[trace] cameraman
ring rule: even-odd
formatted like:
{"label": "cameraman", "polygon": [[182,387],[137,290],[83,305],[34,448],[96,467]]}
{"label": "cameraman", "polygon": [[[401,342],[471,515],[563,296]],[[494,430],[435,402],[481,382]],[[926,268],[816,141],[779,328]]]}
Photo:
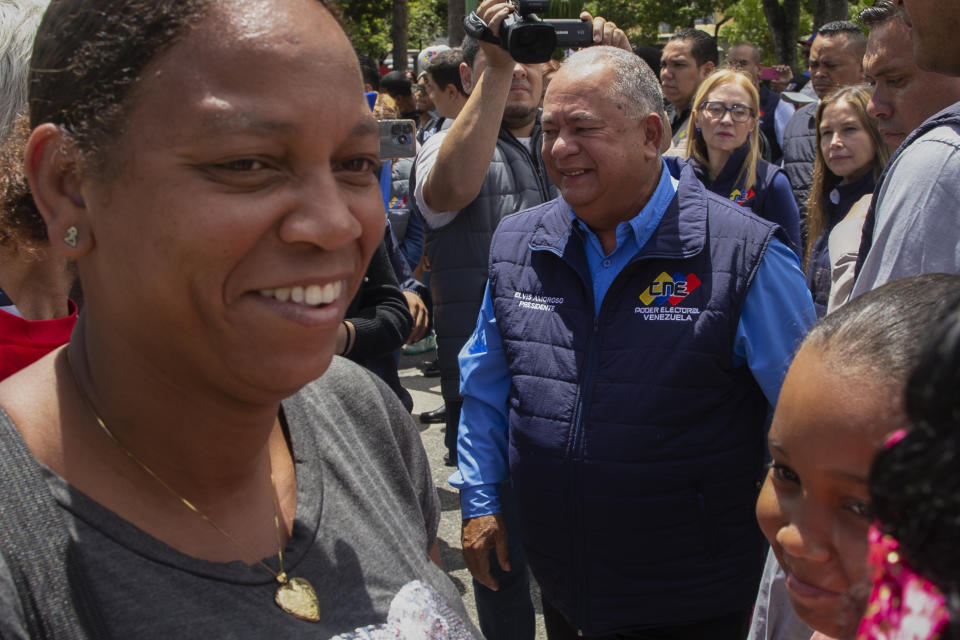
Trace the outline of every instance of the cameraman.
{"label": "cameraman", "polygon": [[[431,285],[441,373],[441,389],[447,409],[446,442],[450,464],[457,465],[456,443],[461,403],[457,354],[475,328],[485,287],[490,240],[501,217],[544,203],[558,195],[546,174],[541,154],[539,111],[542,81],[540,64],[517,64],[504,47],[466,37],[462,46],[464,60],[460,68],[462,84],[469,97],[451,127],[432,136],[423,146],[416,162],[414,194],[426,224],[426,252],[432,271]],[[510,571],[502,570],[495,558],[483,575],[498,591],[474,582],[481,628],[487,638],[534,638],[534,628],[526,566],[520,548],[519,536],[510,536]],[[475,13],[497,37],[504,21],[516,9],[510,4],[494,0],[484,0]],[[584,12],[580,19],[593,20],[593,43],[609,44],[630,50],[626,35],[613,24]],[[471,569],[490,558],[491,540],[481,532],[464,531],[464,555]],[[474,460],[464,478],[458,472],[451,480],[459,488],[506,480],[476,477],[483,472],[483,460]],[[462,502],[464,519],[472,517],[470,500]],[[509,492],[500,491],[502,501],[509,503]],[[503,504],[505,515],[510,523],[509,505]]]}

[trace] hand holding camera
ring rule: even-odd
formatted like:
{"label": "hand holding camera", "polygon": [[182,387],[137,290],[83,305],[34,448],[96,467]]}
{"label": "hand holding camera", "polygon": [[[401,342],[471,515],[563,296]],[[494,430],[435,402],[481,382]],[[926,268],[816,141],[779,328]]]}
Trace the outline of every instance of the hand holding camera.
{"label": "hand holding camera", "polygon": [[581,12],[579,20],[542,20],[535,13],[547,11],[552,0],[512,0],[506,3],[489,0],[480,5],[476,11],[463,19],[466,32],[479,41],[495,44],[509,52],[511,59],[521,63],[540,63],[549,61],[555,48],[574,49],[597,44],[607,44],[630,50],[629,43],[625,33],[614,24],[600,17],[594,18],[587,12]]}

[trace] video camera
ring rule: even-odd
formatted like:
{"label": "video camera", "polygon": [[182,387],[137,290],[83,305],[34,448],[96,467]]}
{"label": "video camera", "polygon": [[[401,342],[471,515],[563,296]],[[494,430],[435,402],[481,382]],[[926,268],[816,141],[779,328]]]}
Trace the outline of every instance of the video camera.
{"label": "video camera", "polygon": [[555,48],[578,48],[591,45],[593,36],[592,22],[575,19],[541,19],[534,13],[547,11],[551,0],[511,0],[516,12],[506,18],[501,25],[501,34],[498,39],[474,11],[464,18],[464,26],[467,34],[477,39],[497,44],[509,51],[514,60],[521,63],[540,63],[549,61]]}

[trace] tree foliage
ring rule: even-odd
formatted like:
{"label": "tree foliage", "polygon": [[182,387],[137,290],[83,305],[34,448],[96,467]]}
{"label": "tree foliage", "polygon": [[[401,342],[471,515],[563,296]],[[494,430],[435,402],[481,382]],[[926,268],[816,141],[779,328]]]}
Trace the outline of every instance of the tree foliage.
{"label": "tree foliage", "polygon": [[[626,31],[634,43],[657,43],[663,24],[671,31],[705,22],[717,22],[705,28],[709,31],[717,30],[721,44],[732,44],[744,41],[760,46],[766,64],[785,63],[795,64],[797,55],[796,39],[810,33],[816,20],[836,19],[846,6],[847,16],[852,19],[873,0],[554,0],[546,17],[576,17],[582,9],[611,20]],[[393,0],[340,0],[347,31],[357,50],[381,61],[391,50]],[[449,32],[448,15],[459,24],[459,16],[465,0],[408,0],[408,48],[419,49],[446,40]],[[477,3],[467,0],[467,8],[472,9]]]}
{"label": "tree foliage", "polygon": [[594,15],[600,15],[614,22],[629,33],[631,40],[636,43],[656,43],[660,32],[660,24],[668,24],[672,30],[687,27],[693,27],[697,21],[713,17],[716,12],[724,13],[738,4],[738,0],[590,0],[585,7]]}
{"label": "tree foliage", "polygon": [[[357,52],[369,55],[380,62],[392,51],[393,45],[391,40],[394,0],[340,0],[345,28]],[[419,49],[433,44],[439,40],[444,40],[447,23],[447,0],[408,0],[408,29],[407,38],[408,48]]]}

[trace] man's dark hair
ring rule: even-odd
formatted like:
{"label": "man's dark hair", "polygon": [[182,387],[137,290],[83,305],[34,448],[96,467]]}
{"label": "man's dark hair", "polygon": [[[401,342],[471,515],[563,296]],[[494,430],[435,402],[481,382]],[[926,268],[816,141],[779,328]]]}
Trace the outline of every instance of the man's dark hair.
{"label": "man's dark hair", "polygon": [[[101,153],[104,144],[122,132],[122,121],[130,107],[133,90],[147,65],[184,37],[190,25],[196,24],[207,15],[212,5],[211,0],[102,0],[96,3],[85,0],[52,0],[37,31],[28,80],[28,99],[31,129],[45,122],[57,124],[68,133],[92,169],[103,168],[107,154]],[[339,17],[330,0],[318,0],[338,21]]]}
{"label": "man's dark hair", "polygon": [[862,43],[865,48],[866,37],[861,28],[853,22],[843,20],[828,23],[820,27],[817,37],[834,37],[842,35],[847,37],[851,43]]}
{"label": "man's dark hair", "polygon": [[412,84],[408,76],[403,71],[391,71],[383,76],[380,81],[380,88],[383,92],[395,97],[398,96],[412,96]]}
{"label": "man's dark hair", "polygon": [[633,52],[639,57],[646,62],[659,80],[661,66],[662,50],[656,47],[648,45],[632,45]]}
{"label": "man's dark hair", "polygon": [[[731,50],[738,47],[749,47],[751,50],[752,56],[754,60],[758,65],[762,63],[762,57],[761,52],[758,46],[752,43],[744,41],[745,42],[740,42],[729,49]],[[728,53],[729,56],[729,50]]]}
{"label": "man's dark hair", "polygon": [[370,56],[363,54],[358,54],[357,56],[361,71],[364,83],[370,85],[373,91],[379,91],[380,83],[380,79],[379,68],[376,62]]}
{"label": "man's dark hair", "polygon": [[473,67],[476,56],[479,50],[479,44],[477,40],[470,36],[465,36],[461,44],[460,49],[462,54],[463,60],[469,67]]}
{"label": "man's dark hair", "polygon": [[901,16],[900,12],[895,3],[890,0],[875,0],[873,6],[863,9],[859,15],[859,20],[866,28],[871,29],[886,23]]}
{"label": "man's dark hair", "polygon": [[708,62],[713,62],[716,67],[719,63],[719,56],[717,46],[716,39],[701,30],[690,28],[685,28],[676,32],[669,40],[671,42],[676,40],[687,41],[691,41],[691,54],[694,58],[698,67]]}
{"label": "man's dark hair", "polygon": [[462,95],[466,95],[462,85],[459,69],[463,58],[462,52],[458,49],[449,49],[441,52],[435,55],[431,61],[426,65],[425,69],[439,89],[443,89],[452,83]]}

